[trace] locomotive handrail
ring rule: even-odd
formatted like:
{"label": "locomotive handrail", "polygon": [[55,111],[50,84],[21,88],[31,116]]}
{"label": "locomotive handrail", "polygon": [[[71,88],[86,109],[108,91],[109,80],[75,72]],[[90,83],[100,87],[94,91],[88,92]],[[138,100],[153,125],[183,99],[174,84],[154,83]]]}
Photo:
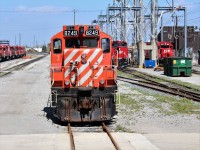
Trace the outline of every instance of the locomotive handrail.
{"label": "locomotive handrail", "polygon": [[[52,72],[52,76],[53,82],[52,80],[51,87],[52,87],[54,83],[54,67],[51,67]],[[52,68],[53,68],[53,69],[52,70]]]}

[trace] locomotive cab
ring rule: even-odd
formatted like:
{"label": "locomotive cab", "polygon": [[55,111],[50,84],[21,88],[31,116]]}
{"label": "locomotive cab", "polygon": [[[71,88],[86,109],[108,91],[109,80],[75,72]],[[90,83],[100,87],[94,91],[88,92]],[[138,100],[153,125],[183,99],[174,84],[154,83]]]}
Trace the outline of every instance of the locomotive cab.
{"label": "locomotive cab", "polygon": [[116,77],[116,67],[112,67],[111,56],[111,37],[99,29],[99,26],[89,25],[76,25],[74,26],[63,26],[63,30],[58,33],[51,38],[51,74],[50,72],[51,79],[52,103],[51,101],[52,107],[55,107],[55,111],[54,116],[58,118],[62,121],[69,122],[81,122],[102,121],[111,120],[116,113],[115,106],[115,91],[117,90]]}

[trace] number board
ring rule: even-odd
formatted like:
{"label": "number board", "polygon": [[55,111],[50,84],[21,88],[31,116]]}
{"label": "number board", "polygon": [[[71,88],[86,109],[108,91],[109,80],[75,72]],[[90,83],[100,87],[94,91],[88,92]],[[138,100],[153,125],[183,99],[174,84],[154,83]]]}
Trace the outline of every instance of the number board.
{"label": "number board", "polygon": [[91,30],[86,30],[85,33],[86,36],[98,36],[99,35],[99,31],[97,30],[89,29]]}
{"label": "number board", "polygon": [[64,36],[77,36],[78,35],[78,31],[76,30],[65,30],[64,32]]}

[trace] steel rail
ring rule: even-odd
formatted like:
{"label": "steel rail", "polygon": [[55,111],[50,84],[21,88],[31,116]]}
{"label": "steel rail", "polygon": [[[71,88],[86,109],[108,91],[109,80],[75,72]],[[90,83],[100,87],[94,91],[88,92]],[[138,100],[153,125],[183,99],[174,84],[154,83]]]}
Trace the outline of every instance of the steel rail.
{"label": "steel rail", "polygon": [[[179,86],[193,90],[197,92],[200,92],[200,90],[195,88],[189,87],[191,86],[184,85],[177,83],[171,82],[168,80],[164,78],[162,78],[152,75],[146,73],[142,73],[136,70],[126,69],[122,69],[124,70],[120,70],[120,71],[130,74],[139,78],[141,78],[145,80],[153,82],[152,81],[156,82],[154,80],[150,79],[149,80],[149,76],[151,78],[162,80],[166,82],[170,82],[172,84],[176,84],[174,85]],[[142,77],[139,75],[137,74],[141,74],[145,76],[147,77]],[[161,84],[160,82],[159,84]]]}
{"label": "steel rail", "polygon": [[106,132],[114,146],[115,146],[116,150],[120,150],[120,149],[117,143],[112,136],[109,130],[104,123],[102,123],[102,127],[105,132]]}
{"label": "steel rail", "polygon": [[13,71],[18,70],[30,64],[40,60],[47,56],[48,55],[44,55],[42,56],[31,60],[18,65],[12,67],[4,70],[3,69],[3,73],[1,70],[0,74],[0,77],[4,76],[11,73]]}
{"label": "steel rail", "polygon": [[200,71],[194,70],[192,70],[192,73],[199,75],[200,75]]}
{"label": "steel rail", "polygon": [[72,132],[70,123],[68,123],[68,131],[70,139],[71,150],[75,150],[75,146],[74,142],[73,133]]}
{"label": "steel rail", "polygon": [[170,88],[162,87],[158,85],[154,85],[149,82],[150,83],[145,82],[147,83],[140,83],[136,81],[134,81],[131,79],[124,78],[122,77],[118,77],[118,80],[126,82],[140,86],[141,86],[152,89],[163,92],[167,93],[166,92],[173,95],[180,95],[178,96],[184,97],[190,99],[194,101],[200,102],[200,97],[196,95],[188,94],[190,93],[185,93],[182,91],[178,89],[174,88]]}
{"label": "steel rail", "polygon": [[188,90],[177,87],[171,87],[168,85],[157,82],[153,80],[148,79],[146,82],[144,78],[144,80],[140,80],[136,79],[138,80],[125,77],[119,76],[118,75],[119,80],[121,78],[129,80],[131,79],[131,81],[135,81],[148,84],[157,86],[169,89],[173,89],[174,91],[181,92],[188,95],[192,95],[198,97],[200,97],[200,93],[199,93],[195,91],[196,92],[192,91],[188,91]]}

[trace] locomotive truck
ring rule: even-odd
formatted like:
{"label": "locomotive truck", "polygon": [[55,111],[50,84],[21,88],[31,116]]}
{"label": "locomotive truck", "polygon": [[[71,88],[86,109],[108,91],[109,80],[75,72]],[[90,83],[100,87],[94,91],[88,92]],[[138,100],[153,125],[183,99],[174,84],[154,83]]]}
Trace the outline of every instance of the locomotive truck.
{"label": "locomotive truck", "polygon": [[116,66],[112,66],[111,52],[112,48],[111,37],[102,31],[100,29],[98,25],[64,25],[62,30],[54,35],[51,39],[50,49],[51,61],[50,73],[51,81],[51,107],[54,107],[54,116],[60,120],[64,122],[84,122],[107,121],[111,120],[116,113],[116,102],[115,95],[117,88],[117,81]]}

